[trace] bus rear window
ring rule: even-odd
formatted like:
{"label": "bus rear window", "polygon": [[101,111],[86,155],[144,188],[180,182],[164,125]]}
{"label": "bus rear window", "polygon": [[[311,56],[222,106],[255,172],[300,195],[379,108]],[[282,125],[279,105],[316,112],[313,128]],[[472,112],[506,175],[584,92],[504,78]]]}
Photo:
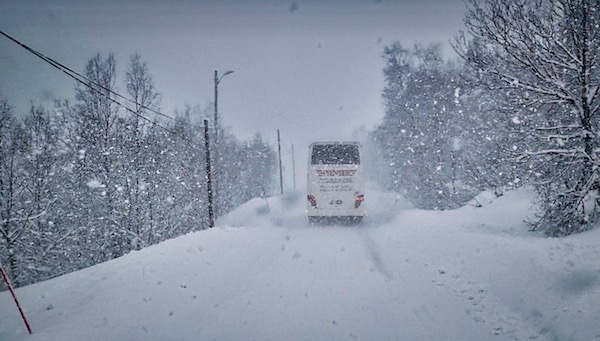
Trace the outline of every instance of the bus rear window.
{"label": "bus rear window", "polygon": [[338,164],[360,164],[359,149],[357,145],[351,144],[330,144],[326,145],[314,145],[312,151],[312,164],[315,165]]}

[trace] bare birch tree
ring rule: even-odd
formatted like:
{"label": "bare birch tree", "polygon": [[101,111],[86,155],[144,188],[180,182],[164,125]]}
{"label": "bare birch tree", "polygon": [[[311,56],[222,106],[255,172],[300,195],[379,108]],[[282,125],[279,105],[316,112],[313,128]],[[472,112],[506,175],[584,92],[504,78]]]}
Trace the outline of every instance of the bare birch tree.
{"label": "bare birch tree", "polygon": [[146,108],[152,108],[158,104],[159,96],[155,89],[153,80],[146,63],[142,59],[140,55],[136,53],[130,59],[129,67],[126,73],[126,83],[127,93],[134,102],[136,115],[132,115],[127,119],[129,132],[126,136],[126,162],[124,163],[125,177],[124,181],[126,200],[125,200],[127,215],[126,227],[129,231],[131,236],[135,236],[133,243],[137,249],[144,246],[148,240],[143,236],[147,235],[142,229],[146,224],[144,213],[145,206],[142,200],[144,193],[147,189],[147,185],[144,180],[148,171],[146,166],[150,159],[149,150],[144,146],[145,123],[140,117],[145,117],[147,113]]}
{"label": "bare birch tree", "polygon": [[30,218],[25,195],[26,175],[24,171],[22,154],[27,147],[24,137],[24,130],[22,124],[13,117],[11,108],[5,100],[0,99],[0,246],[0,261],[6,265],[15,285],[19,286],[21,282],[20,274],[21,262],[23,258],[18,246],[18,242],[26,231],[27,222]]}

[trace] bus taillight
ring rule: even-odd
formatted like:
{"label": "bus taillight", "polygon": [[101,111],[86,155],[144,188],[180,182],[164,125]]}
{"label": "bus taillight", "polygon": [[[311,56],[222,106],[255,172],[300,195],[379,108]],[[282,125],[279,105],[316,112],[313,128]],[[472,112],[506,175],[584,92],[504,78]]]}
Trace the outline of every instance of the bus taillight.
{"label": "bus taillight", "polygon": [[356,196],[355,201],[355,208],[357,208],[361,205],[364,200],[365,200],[364,195],[361,194],[361,195]]}
{"label": "bus taillight", "polygon": [[315,196],[311,195],[308,195],[307,198],[311,205],[312,206],[316,208],[317,206],[317,202]]}

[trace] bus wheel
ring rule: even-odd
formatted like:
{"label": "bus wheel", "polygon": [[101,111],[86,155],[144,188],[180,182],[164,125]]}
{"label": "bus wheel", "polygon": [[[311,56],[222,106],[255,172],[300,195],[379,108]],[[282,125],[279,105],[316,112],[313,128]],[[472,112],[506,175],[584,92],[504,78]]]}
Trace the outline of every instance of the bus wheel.
{"label": "bus wheel", "polygon": [[353,216],[352,222],[353,224],[358,225],[362,223],[363,217],[364,216],[355,216],[354,218]]}

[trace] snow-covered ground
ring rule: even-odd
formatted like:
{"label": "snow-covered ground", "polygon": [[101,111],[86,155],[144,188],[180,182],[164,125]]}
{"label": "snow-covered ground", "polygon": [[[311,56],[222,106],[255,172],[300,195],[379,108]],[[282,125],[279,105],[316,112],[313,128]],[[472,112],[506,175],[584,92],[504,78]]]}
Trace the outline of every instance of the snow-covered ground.
{"label": "snow-covered ground", "polygon": [[186,235],[84,270],[17,290],[35,333],[29,338],[8,293],[0,293],[0,340],[350,340],[600,340],[600,229],[567,238],[551,239],[527,232],[523,221],[531,212],[532,195],[526,190],[517,190],[497,199],[482,200],[482,208],[467,206],[456,210],[440,212],[416,210],[396,195],[375,192],[366,197],[371,217],[361,226],[310,226],[305,223],[303,194],[291,194],[282,198],[254,199],[220,220],[217,228]]}

